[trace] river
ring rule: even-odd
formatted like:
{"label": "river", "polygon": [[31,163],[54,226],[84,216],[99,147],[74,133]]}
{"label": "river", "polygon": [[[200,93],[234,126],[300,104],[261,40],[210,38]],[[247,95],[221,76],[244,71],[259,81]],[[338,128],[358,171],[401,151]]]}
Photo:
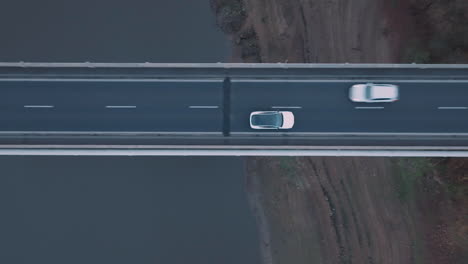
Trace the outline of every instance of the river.
{"label": "river", "polygon": [[[217,263],[259,263],[258,240],[255,222],[247,203],[244,186],[243,160],[239,158],[217,157],[0,157],[2,172],[0,179],[0,263],[156,263],[175,264],[198,263],[202,264]],[[217,28],[208,1],[178,0],[125,1],[121,0],[43,1],[5,0],[0,11],[0,28],[2,35],[0,46],[0,62],[30,61],[34,62],[226,62],[230,55],[229,41]]]}

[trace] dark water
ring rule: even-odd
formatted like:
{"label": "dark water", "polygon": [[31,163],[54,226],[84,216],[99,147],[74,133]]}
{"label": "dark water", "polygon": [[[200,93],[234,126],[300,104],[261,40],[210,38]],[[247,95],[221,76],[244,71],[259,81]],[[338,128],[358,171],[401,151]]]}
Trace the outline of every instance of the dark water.
{"label": "dark water", "polygon": [[244,193],[241,158],[161,157],[156,158],[150,157],[0,157],[2,172],[0,179],[0,263],[175,263],[179,264],[194,263],[258,263],[258,249],[254,220],[250,215]]}
{"label": "dark water", "polygon": [[208,0],[79,0],[2,0],[0,4],[0,61],[80,62],[84,61],[99,62],[223,62],[228,58],[229,50],[227,39],[216,26],[214,16],[211,12]]}
{"label": "dark water", "polygon": [[[249,210],[244,191],[242,162],[240,158],[186,157],[0,157],[0,263],[172,263],[176,264],[197,263],[205,264],[216,263],[259,263],[258,244],[254,220]],[[140,1],[106,0],[97,1],[91,0],[72,1],[62,0],[2,0],[0,8],[0,61],[82,62],[223,62],[229,55],[229,46],[226,38],[216,27],[207,0],[145,0]]]}

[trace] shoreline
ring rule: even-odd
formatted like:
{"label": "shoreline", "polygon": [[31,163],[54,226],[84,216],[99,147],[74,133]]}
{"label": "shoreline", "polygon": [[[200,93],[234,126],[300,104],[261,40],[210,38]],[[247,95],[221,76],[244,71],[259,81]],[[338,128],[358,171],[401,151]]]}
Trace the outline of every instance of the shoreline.
{"label": "shoreline", "polygon": [[[442,247],[464,253],[452,243],[456,241],[445,240],[451,217],[439,218],[448,225],[434,233],[434,218],[421,224],[425,216],[435,217],[425,207],[440,211],[440,215],[456,213],[434,202],[438,197],[444,204],[449,202],[446,195],[434,196],[433,192],[442,193],[452,181],[447,178],[447,183],[439,182],[433,173],[426,172],[432,167],[429,159],[423,158],[312,157],[284,158],[250,157],[246,161],[246,189],[248,202],[257,224],[262,263],[268,264],[277,263],[410,263],[423,259],[436,263],[459,263],[443,261],[454,257],[445,251],[436,251]],[[227,8],[238,8],[229,14],[240,14],[241,18],[228,20],[231,32],[226,32],[233,44],[231,62],[336,63],[428,63],[430,51],[426,42],[422,44],[414,41],[428,38],[441,33],[436,30],[429,35],[416,21],[428,14],[413,15],[415,2],[428,0],[395,0],[390,3],[383,0],[332,1],[318,0],[307,6],[308,1],[292,0],[271,0],[267,2],[254,0],[210,0],[221,5],[227,3]],[[468,230],[462,221],[455,226],[461,230]],[[443,2],[432,5],[445,11]],[[413,177],[418,177],[424,184],[419,184]],[[440,19],[440,13],[434,12],[433,16]],[[424,193],[428,187],[432,192]],[[233,3],[243,4],[229,6]]]}
{"label": "shoreline", "polygon": [[251,211],[255,219],[257,226],[259,243],[260,251],[260,256],[263,264],[273,264],[273,256],[272,251],[270,246],[271,242],[271,238],[270,227],[265,211],[262,204],[262,192],[260,183],[258,177],[252,177],[252,172],[248,171],[247,165],[243,165],[245,166],[245,183],[247,198]]}

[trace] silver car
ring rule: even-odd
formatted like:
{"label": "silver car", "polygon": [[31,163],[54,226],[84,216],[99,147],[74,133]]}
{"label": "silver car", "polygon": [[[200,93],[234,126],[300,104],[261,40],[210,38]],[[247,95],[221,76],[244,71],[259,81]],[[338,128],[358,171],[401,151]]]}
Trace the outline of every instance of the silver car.
{"label": "silver car", "polygon": [[292,112],[286,111],[258,111],[250,113],[250,125],[252,129],[291,129],[294,125],[294,116]]}
{"label": "silver car", "polygon": [[351,101],[356,102],[374,103],[393,102],[399,100],[399,95],[398,86],[390,84],[379,84],[368,83],[364,84],[357,84],[352,86],[349,91],[349,97]]}

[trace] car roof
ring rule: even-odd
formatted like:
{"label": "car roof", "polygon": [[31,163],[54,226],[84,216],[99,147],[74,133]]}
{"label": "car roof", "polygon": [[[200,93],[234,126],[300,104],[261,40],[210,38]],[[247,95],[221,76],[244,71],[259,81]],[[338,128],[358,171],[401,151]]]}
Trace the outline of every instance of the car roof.
{"label": "car roof", "polygon": [[272,126],[279,127],[282,125],[282,121],[281,114],[277,112],[263,112],[259,113],[255,113],[251,118],[251,121],[252,125],[257,126]]}
{"label": "car roof", "polygon": [[397,93],[397,90],[395,86],[391,85],[387,85],[371,84],[370,87],[371,87],[370,92],[370,97],[373,98],[392,98],[396,97]]}

